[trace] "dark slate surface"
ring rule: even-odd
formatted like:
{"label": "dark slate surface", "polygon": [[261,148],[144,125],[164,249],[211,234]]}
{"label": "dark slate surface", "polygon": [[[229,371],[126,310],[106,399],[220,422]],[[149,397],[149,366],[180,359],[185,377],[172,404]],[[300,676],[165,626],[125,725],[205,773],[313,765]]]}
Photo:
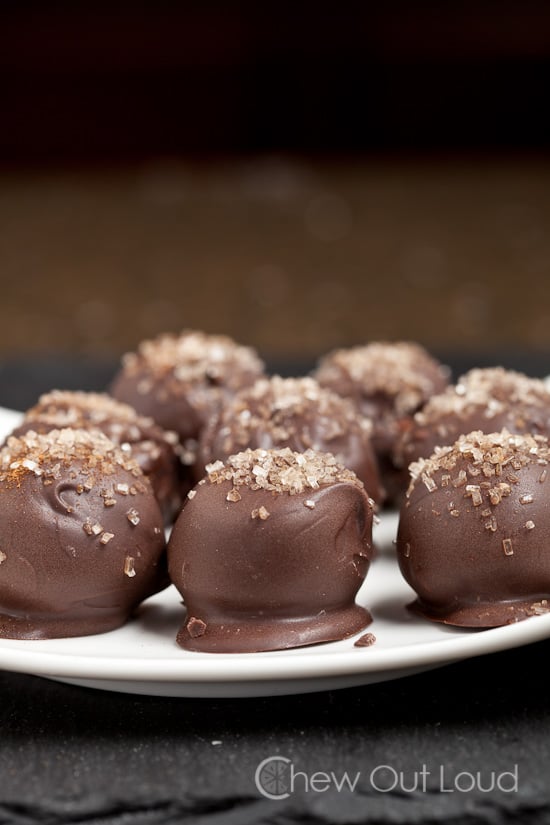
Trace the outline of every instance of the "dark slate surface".
{"label": "dark slate surface", "polygon": [[[545,823],[550,821],[550,704],[545,666],[550,650],[550,643],[545,642],[392,682],[360,688],[291,697],[215,700],[139,697],[72,687],[29,676],[0,673],[0,823],[40,823],[136,824],[193,822],[202,825],[262,823],[440,823]],[[287,799],[275,802],[262,797],[254,784],[255,767],[264,759],[277,753],[291,759],[295,769],[311,775],[315,772],[361,774],[354,792],[304,792],[303,784]],[[513,771],[518,766],[518,792],[441,791],[439,771],[443,765],[445,787],[452,788],[458,772],[481,773],[481,782],[487,786],[491,772]],[[403,774],[394,792],[382,792],[394,774],[370,773],[384,764]],[[414,777],[424,766],[431,772],[425,787],[413,792]]]}
{"label": "dark slate surface", "polygon": [[[0,825],[83,823],[90,825],[148,825],[186,823],[201,825],[264,823],[268,825],[362,823],[390,823],[397,825],[449,822],[453,825],[516,823],[531,825],[550,822],[550,703],[546,665],[550,654],[550,642],[542,642],[519,649],[495,654],[393,682],[359,688],[298,696],[228,700],[152,698],[96,691],[17,674],[0,673]],[[6,365],[0,372],[1,403],[15,405],[13,398],[29,398],[55,384],[68,386],[65,377],[74,373],[79,387],[97,388],[113,366],[96,365],[90,371],[44,361],[41,368]],[[315,772],[360,775],[354,791],[304,790],[304,777],[296,779],[296,791],[282,801],[264,799],[253,781],[258,763],[274,754],[291,759],[293,769],[311,777]],[[517,792],[485,791],[492,775],[517,770]],[[473,790],[448,792],[461,772],[466,772],[459,781],[474,781]],[[395,777],[398,783],[393,791],[382,792]],[[423,788],[421,770],[429,771]]]}

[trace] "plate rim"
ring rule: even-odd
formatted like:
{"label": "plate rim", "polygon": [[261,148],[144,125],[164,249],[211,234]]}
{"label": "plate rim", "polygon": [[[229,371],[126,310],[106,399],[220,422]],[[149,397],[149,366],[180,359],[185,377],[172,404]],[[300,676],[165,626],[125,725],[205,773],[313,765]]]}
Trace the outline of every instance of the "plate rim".
{"label": "plate rim", "polygon": [[[300,656],[300,648],[285,650],[262,653],[230,654],[192,654],[182,651],[181,661],[171,657],[117,659],[103,656],[80,656],[71,652],[25,651],[21,640],[0,639],[0,668],[37,675],[104,680],[181,683],[210,682],[288,681],[298,679],[316,679],[404,670],[409,668],[445,664],[530,644],[550,637],[550,614],[532,617],[503,627],[472,631],[443,639],[400,645],[388,649],[362,648],[334,650],[334,645],[349,644],[350,640],[319,646],[319,651]],[[33,644],[48,644],[50,640],[39,642],[33,640]],[[100,639],[99,634],[82,639]],[[220,678],[220,665],[224,672]]]}

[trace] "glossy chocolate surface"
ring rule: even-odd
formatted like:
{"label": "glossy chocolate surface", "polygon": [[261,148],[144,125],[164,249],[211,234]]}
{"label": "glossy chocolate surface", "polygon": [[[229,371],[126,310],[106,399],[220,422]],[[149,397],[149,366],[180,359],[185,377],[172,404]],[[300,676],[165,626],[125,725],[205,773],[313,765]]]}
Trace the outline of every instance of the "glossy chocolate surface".
{"label": "glossy chocolate surface", "polygon": [[163,524],[160,511],[149,484],[136,462],[126,456],[101,433],[66,429],[41,435],[30,433],[19,438],[10,437],[0,452],[0,636],[7,638],[34,639],[86,635],[104,632],[122,625],[142,600],[166,585]]}
{"label": "glossy chocolate surface", "polygon": [[239,393],[224,406],[219,416],[213,420],[203,433],[199,446],[197,478],[203,477],[205,465],[215,460],[225,460],[231,455],[247,449],[278,449],[284,447],[300,452],[310,449],[332,453],[339,462],[354,472],[364,484],[369,496],[379,503],[383,501],[384,493],[380,482],[376,460],[371,443],[372,423],[359,414],[351,402],[320,386],[313,378],[283,378],[275,376],[269,379],[261,379],[250,388]]}
{"label": "glossy chocolate surface", "polygon": [[401,512],[397,542],[397,553],[401,572],[419,596],[411,609],[432,620],[467,627],[488,627],[507,624],[548,611],[550,598],[550,452],[547,439],[542,436],[513,435],[503,431],[495,434],[472,433],[461,437],[453,447],[440,449],[429,459],[422,459],[411,466],[413,480]]}
{"label": "glossy chocolate surface", "polygon": [[189,473],[177,456],[177,436],[160,428],[151,418],[140,416],[130,405],[114,400],[105,394],[55,390],[41,396],[37,404],[26,412],[22,424],[13,431],[14,436],[21,435],[31,430],[43,434],[55,429],[70,427],[80,429],[98,429],[117,445],[133,457],[150,480],[166,524],[170,524],[181,507],[182,497],[191,486],[186,478]]}
{"label": "glossy chocolate surface", "polygon": [[403,431],[395,446],[394,457],[396,465],[406,468],[413,460],[430,457],[436,446],[452,445],[460,435],[479,430],[486,433],[498,431],[504,428],[511,432],[550,435],[550,392],[542,380],[530,378],[523,373],[498,368],[473,369],[460,378],[455,386],[449,387],[442,393],[432,397],[422,410],[418,412]]}
{"label": "glossy chocolate surface", "polygon": [[111,389],[114,397],[129,404],[142,414],[151,417],[163,428],[177,432],[182,443],[197,440],[202,429],[224,402],[240,389],[250,385],[264,373],[264,365],[252,349],[238,344],[228,337],[184,330],[180,335],[164,334],[153,340],[142,342],[135,353],[129,353],[124,356],[122,368],[114,380]]}
{"label": "glossy chocolate surface", "polygon": [[[205,481],[195,487],[173,530],[168,549],[170,577],[182,594],[187,608],[187,617],[178,636],[178,643],[188,650],[216,652],[249,652],[296,647],[345,638],[362,630],[371,622],[369,612],[355,603],[355,596],[365,577],[372,555],[372,530],[373,504],[354,475],[343,469],[326,474],[318,453],[305,453],[305,468],[314,486],[309,486],[292,450],[275,451],[250,451],[233,456],[226,465],[216,463]],[[270,484],[275,474],[263,475],[272,460],[279,462],[278,477],[284,480],[283,486]],[[226,469],[232,465],[240,468],[234,476]]]}
{"label": "glossy chocolate surface", "polygon": [[321,359],[314,375],[320,384],[353,401],[361,413],[373,421],[373,433],[372,442],[377,455],[383,484],[386,490],[388,504],[394,503],[406,488],[407,477],[402,468],[395,465],[393,454],[394,448],[403,428],[417,410],[421,409],[431,396],[442,391],[449,382],[449,370],[429,355],[425,349],[415,342],[373,342],[369,344],[330,352]]}

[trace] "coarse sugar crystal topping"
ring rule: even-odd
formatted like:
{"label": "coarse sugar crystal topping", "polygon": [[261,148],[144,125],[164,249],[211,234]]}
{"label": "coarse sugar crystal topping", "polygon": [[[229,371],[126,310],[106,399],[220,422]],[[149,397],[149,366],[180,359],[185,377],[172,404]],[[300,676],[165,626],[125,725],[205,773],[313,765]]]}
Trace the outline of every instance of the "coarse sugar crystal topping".
{"label": "coarse sugar crystal topping", "polygon": [[459,378],[456,387],[458,394],[473,394],[477,393],[484,394],[487,399],[494,398],[498,400],[536,404],[541,402],[550,403],[550,392],[542,380],[530,377],[523,373],[498,367],[489,368],[474,368]]}
{"label": "coarse sugar crystal topping", "polygon": [[220,335],[209,335],[200,331],[184,330],[180,335],[165,333],[154,339],[144,341],[139,345],[137,353],[127,353],[123,360],[125,370],[132,375],[139,372],[143,365],[152,373],[172,373],[179,383],[188,385],[200,381],[219,382],[231,386],[233,380],[238,381],[238,375],[244,373],[263,374],[264,366],[254,349],[238,344],[228,336]]}
{"label": "coarse sugar crystal topping", "polygon": [[116,400],[105,393],[62,390],[54,390],[40,396],[38,403],[25,413],[25,420],[42,419],[58,425],[57,428],[72,427],[78,428],[83,423],[95,422],[99,424],[113,420],[128,423],[140,422],[149,425],[153,423],[152,419],[140,416],[132,406]]}
{"label": "coarse sugar crystal topping", "polygon": [[297,494],[335,483],[351,483],[363,490],[363,485],[354,472],[339,464],[332,454],[308,450],[303,453],[297,453],[288,448],[277,450],[247,450],[229,457],[225,463],[219,461],[207,466],[208,479],[212,484],[227,481],[232,482],[234,488],[245,486],[253,490],[262,489],[280,493]]}
{"label": "coarse sugar crystal topping", "polygon": [[30,425],[35,431],[43,432],[49,429],[79,428],[84,429],[99,428],[124,449],[131,451],[131,445],[123,442],[141,443],[141,449],[153,453],[159,448],[155,442],[164,441],[172,446],[176,439],[175,434],[164,430],[154,423],[152,418],[138,414],[136,410],[128,404],[116,400],[105,393],[62,390],[54,390],[41,396],[37,404],[25,413],[23,424]]}
{"label": "coarse sugar crystal topping", "polygon": [[415,422],[421,426],[437,426],[443,417],[449,416],[464,418],[480,409],[488,420],[508,410],[522,411],[529,407],[546,408],[550,417],[550,392],[541,380],[530,378],[524,374],[499,368],[473,369],[460,378],[456,386],[449,387],[443,392],[430,398],[423,409],[415,414]]}
{"label": "coarse sugar crystal topping", "polygon": [[111,475],[122,469],[130,473],[137,479],[143,479],[143,474],[138,464],[120,449],[100,431],[65,428],[52,430],[45,434],[39,434],[31,430],[19,437],[11,436],[0,450],[0,481],[8,483],[17,483],[27,474],[42,477],[45,484],[61,477],[61,468],[78,464],[78,470],[90,474],[91,479],[96,475],[99,482],[101,475]]}
{"label": "coarse sugar crystal topping", "polygon": [[356,408],[351,402],[320,386],[316,380],[310,377],[296,378],[285,378],[274,376],[267,379],[259,379],[249,389],[243,390],[223,409],[221,420],[216,424],[219,434],[227,443],[229,449],[235,444],[244,446],[249,443],[251,434],[258,430],[269,432],[274,443],[282,443],[298,433],[303,441],[311,430],[326,441],[344,436],[350,431],[367,440],[372,432],[372,424],[368,419],[359,415]]}
{"label": "coarse sugar crystal topping", "polygon": [[405,414],[413,411],[442,386],[447,382],[448,370],[436,362],[424,348],[413,342],[402,341],[400,342],[373,342],[366,345],[336,350],[322,358],[316,373],[316,377],[322,385],[337,386],[343,377],[356,385],[365,396],[381,394],[393,399],[398,414]]}
{"label": "coarse sugar crystal topping", "polygon": [[[497,433],[486,434],[476,431],[460,436],[453,446],[437,447],[431,457],[420,459],[409,466],[411,481],[407,494],[409,498],[414,488],[422,481],[431,493],[440,487],[449,487],[448,479],[457,492],[470,499],[475,508],[485,504],[495,506],[512,494],[520,479],[518,472],[528,466],[543,467],[550,461],[550,451],[548,439],[543,435],[513,434],[504,429]],[[534,494],[523,492],[519,499],[520,504],[529,505],[534,501]],[[490,511],[482,509],[481,513],[487,515]]]}

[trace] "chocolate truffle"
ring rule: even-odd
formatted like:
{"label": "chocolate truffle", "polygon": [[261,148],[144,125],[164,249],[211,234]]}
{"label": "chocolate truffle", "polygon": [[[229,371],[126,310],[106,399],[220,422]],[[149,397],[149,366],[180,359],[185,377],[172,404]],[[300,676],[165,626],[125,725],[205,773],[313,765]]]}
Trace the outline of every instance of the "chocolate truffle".
{"label": "chocolate truffle", "polygon": [[460,378],[456,386],[449,387],[442,393],[432,397],[414,417],[402,433],[395,446],[394,459],[397,466],[406,467],[414,460],[430,457],[436,446],[452,445],[460,435],[476,430],[488,433],[505,428],[511,432],[550,435],[550,392],[541,380],[530,378],[523,374],[498,367],[483,369],[473,369]]}
{"label": "chocolate truffle", "polygon": [[431,396],[442,391],[449,381],[449,370],[431,357],[425,349],[416,343],[406,342],[373,342],[367,345],[335,350],[321,359],[314,375],[320,384],[353,401],[362,414],[374,422],[373,445],[378,458],[383,484],[386,489],[388,504],[397,502],[408,482],[407,472],[395,465],[393,456],[394,446],[402,429],[415,412],[421,408]]}
{"label": "chocolate truffle", "polygon": [[372,555],[373,504],[355,474],[338,464],[332,455],[309,450],[300,454],[286,448],[279,450],[248,450],[208,466],[208,474],[192,491],[174,527],[168,548],[170,577],[183,596],[188,615],[176,641],[188,650],[229,653],[289,648],[346,638],[363,630],[372,621],[367,610],[355,603],[355,596],[366,575]]}
{"label": "chocolate truffle", "polygon": [[28,410],[21,425],[12,432],[16,437],[31,430],[43,434],[55,429],[69,428],[86,429],[98,429],[123,450],[131,455],[149,478],[167,524],[172,522],[182,503],[182,498],[192,486],[188,480],[189,473],[177,456],[178,439],[176,434],[162,430],[151,418],[139,416],[133,408],[104,394],[85,392],[55,390],[41,396],[37,405]]}
{"label": "chocolate truffle", "polygon": [[164,334],[155,339],[142,342],[135,353],[128,353],[123,358],[123,367],[112,383],[111,392],[114,397],[129,404],[142,414],[151,417],[163,428],[175,431],[187,449],[189,463],[193,463],[195,459],[193,450],[202,429],[228,398],[241,389],[250,385],[264,373],[264,365],[253,349],[239,345],[228,337],[184,330],[180,335]]}
{"label": "chocolate truffle", "polygon": [[541,435],[512,434],[503,429],[500,433],[483,434],[479,431],[460,436],[455,445],[436,449],[434,454],[411,465],[411,482],[400,518],[397,541],[397,553],[401,571],[418,596],[411,609],[428,619],[465,627],[489,627],[508,624],[548,610],[550,595],[550,547],[549,468],[550,452],[548,439]]}
{"label": "chocolate truffle", "polygon": [[87,635],[109,631],[123,624],[139,602],[165,585],[164,533],[160,510],[149,483],[138,464],[98,431],[63,429],[41,435],[30,431],[20,437],[10,437],[0,453],[0,637],[34,639]]}
{"label": "chocolate truffle", "polygon": [[369,495],[379,504],[383,499],[376,461],[370,439],[372,431],[372,423],[359,414],[351,402],[322,387],[312,378],[283,378],[276,376],[269,379],[260,379],[249,389],[242,391],[226,404],[219,415],[204,429],[199,448],[199,477],[204,476],[204,465],[215,460],[226,460],[230,455],[248,449],[270,449],[286,447],[298,452],[312,449],[323,452],[331,452],[341,464],[354,471],[364,484]]}

